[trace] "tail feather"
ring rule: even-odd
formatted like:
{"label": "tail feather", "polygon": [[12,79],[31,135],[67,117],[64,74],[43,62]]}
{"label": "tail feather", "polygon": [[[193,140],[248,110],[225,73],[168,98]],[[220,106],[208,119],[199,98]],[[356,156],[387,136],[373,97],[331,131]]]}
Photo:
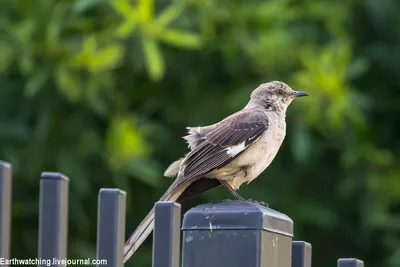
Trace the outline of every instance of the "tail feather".
{"label": "tail feather", "polygon": [[145,218],[140,224],[135,231],[130,237],[127,241],[124,247],[124,264],[140,246],[150,234],[154,228],[154,215],[155,211],[154,206]]}
{"label": "tail feather", "polygon": [[169,177],[173,177],[177,176],[180,168],[180,166],[184,158],[182,158],[175,161],[165,170],[164,175],[164,176]]}
{"label": "tail feather", "polygon": [[[151,210],[129,238],[126,242],[124,248],[124,263],[129,259],[146,239],[154,229],[154,219],[155,211],[154,206]],[[175,201],[179,198],[186,188],[187,186],[179,190],[172,194],[170,193],[175,186],[177,179],[174,182],[162,197],[159,201]]]}

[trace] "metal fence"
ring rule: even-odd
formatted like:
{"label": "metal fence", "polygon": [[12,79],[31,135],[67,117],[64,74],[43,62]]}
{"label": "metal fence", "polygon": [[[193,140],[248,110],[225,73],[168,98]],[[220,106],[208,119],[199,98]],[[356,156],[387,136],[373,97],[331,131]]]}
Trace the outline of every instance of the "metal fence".
{"label": "metal fence", "polygon": [[[289,217],[272,209],[252,203],[240,201],[223,201],[196,206],[185,214],[181,226],[181,207],[178,203],[170,202],[156,202],[155,207],[155,227],[153,237],[153,256],[152,263],[153,267],[176,267],[180,266],[181,240],[182,233],[182,267],[311,267],[311,244],[301,241],[293,241],[293,222]],[[44,266],[65,266],[67,257],[69,178],[61,174],[45,172],[41,175],[40,186],[39,225],[38,255],[37,262],[33,265]],[[117,189],[104,189],[99,191],[97,233],[97,261],[94,265],[115,267],[123,266],[123,248],[125,237],[125,211],[126,195],[124,191]],[[7,259],[11,262],[10,251],[12,184],[12,169],[10,164],[0,161],[0,265],[7,265]],[[338,259],[338,267],[363,267],[364,263],[358,259]]]}

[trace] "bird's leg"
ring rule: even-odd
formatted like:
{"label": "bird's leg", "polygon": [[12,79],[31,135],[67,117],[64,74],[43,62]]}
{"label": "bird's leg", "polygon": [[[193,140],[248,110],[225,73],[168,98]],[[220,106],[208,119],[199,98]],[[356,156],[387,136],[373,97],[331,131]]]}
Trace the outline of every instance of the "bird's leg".
{"label": "bird's leg", "polygon": [[[223,180],[218,180],[220,181],[222,185],[224,185],[233,196],[237,199],[242,201],[246,201],[245,199],[231,187],[227,181]],[[251,199],[248,199],[247,201],[250,202],[261,205],[267,207],[269,207],[268,203],[262,201],[262,202]]]}
{"label": "bird's leg", "polygon": [[230,186],[229,183],[228,183],[224,180],[218,180],[222,183],[221,184],[225,186],[228,190],[236,199],[244,201],[246,200]]}

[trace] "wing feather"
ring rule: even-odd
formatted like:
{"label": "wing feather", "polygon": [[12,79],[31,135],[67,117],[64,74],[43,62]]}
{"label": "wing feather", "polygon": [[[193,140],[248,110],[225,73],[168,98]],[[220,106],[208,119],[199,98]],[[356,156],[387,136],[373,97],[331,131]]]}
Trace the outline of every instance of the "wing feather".
{"label": "wing feather", "polygon": [[[264,113],[252,110],[254,111],[243,111],[232,115],[219,123],[210,131],[206,135],[202,142],[191,151],[187,155],[183,161],[181,170],[178,176],[179,184],[191,183],[207,174],[228,164],[246,150],[252,144],[257,141],[268,128],[268,120]],[[235,147],[244,143],[243,147]],[[236,153],[228,153],[234,149]]]}

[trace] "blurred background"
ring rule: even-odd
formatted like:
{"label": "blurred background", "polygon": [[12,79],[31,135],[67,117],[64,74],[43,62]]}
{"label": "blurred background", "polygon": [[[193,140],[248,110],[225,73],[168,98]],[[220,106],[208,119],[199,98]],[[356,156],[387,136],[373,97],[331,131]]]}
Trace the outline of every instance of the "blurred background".
{"label": "blurred background", "polygon": [[[163,177],[163,172],[170,163],[188,151],[183,138],[186,126],[209,125],[240,109],[247,103],[251,91],[262,82],[278,80],[288,83],[292,88],[309,92],[311,96],[294,102],[287,111],[288,133],[282,148],[272,165],[255,182],[242,186],[239,193],[246,197],[268,202],[271,207],[288,215],[294,220],[295,239],[309,241],[313,247],[313,266],[334,267],[338,257],[356,257],[364,260],[368,267],[400,266],[400,161],[397,156],[400,150],[400,2],[396,0],[237,0],[223,1],[201,0],[2,0],[0,4],[0,158],[14,165],[12,236],[12,256],[20,258],[37,257],[39,177],[42,171],[58,171],[70,176],[69,232],[68,258],[95,258],[97,206],[98,190],[103,187],[119,187],[127,192],[127,238],[171,183],[171,179]],[[148,239],[126,266],[151,267],[152,237]],[[183,205],[185,210],[202,203],[231,198],[225,188],[217,188]]]}

